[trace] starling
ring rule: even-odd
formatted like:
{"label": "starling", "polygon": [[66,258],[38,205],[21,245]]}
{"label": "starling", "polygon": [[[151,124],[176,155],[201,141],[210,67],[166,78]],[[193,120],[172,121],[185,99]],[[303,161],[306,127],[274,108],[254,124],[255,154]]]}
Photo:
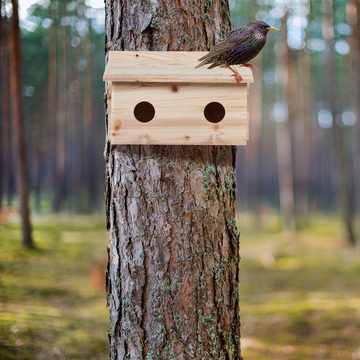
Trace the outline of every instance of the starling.
{"label": "starling", "polygon": [[225,39],[218,44],[211,48],[208,54],[199,59],[200,63],[195,68],[210,64],[209,69],[219,66],[223,66],[229,68],[233,73],[236,78],[237,82],[241,82],[242,78],[238,71],[231,67],[231,65],[238,65],[252,68],[256,67],[248,62],[257,55],[266,43],[266,36],[269,30],[280,30],[277,28],[273,27],[262,21],[255,21],[239,28],[232,30]]}

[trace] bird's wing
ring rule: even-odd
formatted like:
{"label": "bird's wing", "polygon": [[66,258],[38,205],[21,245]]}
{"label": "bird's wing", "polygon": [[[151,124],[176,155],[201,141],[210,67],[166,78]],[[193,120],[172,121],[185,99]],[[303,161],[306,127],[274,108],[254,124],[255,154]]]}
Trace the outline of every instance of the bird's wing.
{"label": "bird's wing", "polygon": [[241,40],[245,40],[247,38],[251,35],[251,29],[246,25],[241,27],[233,29],[224,40],[225,42],[238,43]]}
{"label": "bird's wing", "polygon": [[211,48],[208,54],[199,59],[198,61],[209,60],[217,56],[246,41],[251,34],[247,26],[242,27],[238,28],[231,31],[226,38],[216,45]]}
{"label": "bird's wing", "polygon": [[225,43],[225,41],[223,41],[211,48],[211,50],[207,54],[199,59],[197,60],[200,61],[201,61],[215,57],[220,54],[234,47],[235,43]]}

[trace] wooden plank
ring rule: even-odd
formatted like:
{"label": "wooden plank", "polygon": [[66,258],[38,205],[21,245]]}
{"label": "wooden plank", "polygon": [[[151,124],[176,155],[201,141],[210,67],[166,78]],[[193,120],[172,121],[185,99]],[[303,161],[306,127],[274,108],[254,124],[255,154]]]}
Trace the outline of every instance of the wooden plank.
{"label": "wooden plank", "polygon": [[[203,84],[193,85],[178,85],[138,84],[125,84],[113,83],[112,88],[111,122],[109,128],[109,138],[113,144],[203,144],[244,145],[248,137],[248,124],[247,101],[248,86],[216,85],[211,86]],[[225,107],[225,117],[220,123],[212,123],[207,121],[204,115],[204,107],[211,102],[219,102]],[[137,120],[134,115],[134,106],[143,101],[151,103],[155,109],[154,119],[147,123],[143,123]]]}
{"label": "wooden plank", "polygon": [[[199,58],[205,55],[208,52],[158,51],[110,51],[108,60],[103,79],[109,81],[128,83],[168,82],[173,83],[221,83],[238,85],[230,70],[222,67],[218,67],[208,70],[206,66],[195,69]],[[253,77],[251,69],[242,67],[235,66],[243,78],[242,83],[253,83]]]}
{"label": "wooden plank", "polygon": [[132,129],[122,129],[122,131],[110,136],[111,144],[128,144],[151,145],[246,145],[248,138],[246,128],[229,128],[219,131],[205,132],[203,127],[192,128],[191,133],[183,132],[184,128],[170,128],[166,132],[162,126],[157,129],[152,127],[149,131],[144,130],[135,131]]}

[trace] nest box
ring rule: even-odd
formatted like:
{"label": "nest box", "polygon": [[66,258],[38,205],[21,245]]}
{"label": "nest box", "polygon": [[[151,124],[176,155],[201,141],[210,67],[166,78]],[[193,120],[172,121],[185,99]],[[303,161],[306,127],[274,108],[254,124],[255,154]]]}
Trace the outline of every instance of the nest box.
{"label": "nest box", "polygon": [[109,139],[112,144],[148,144],[171,145],[245,145],[248,139],[248,95],[249,83],[253,82],[252,71],[248,68],[237,68],[243,79],[242,83],[237,83],[230,70],[220,67],[209,69],[205,67],[195,69],[199,58],[203,56],[204,52],[111,51],[109,56],[103,79],[108,81]]}

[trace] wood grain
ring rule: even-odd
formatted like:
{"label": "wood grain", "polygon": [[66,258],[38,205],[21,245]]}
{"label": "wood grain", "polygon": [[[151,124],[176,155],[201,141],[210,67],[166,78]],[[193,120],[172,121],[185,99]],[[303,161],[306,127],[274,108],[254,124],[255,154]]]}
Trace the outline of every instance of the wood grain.
{"label": "wood grain", "polygon": [[[247,108],[248,86],[244,84],[240,85],[196,84],[192,85],[182,84],[127,84],[113,83],[110,115],[109,138],[113,144],[139,144],[196,145],[245,145],[248,139],[248,115]],[[143,101],[150,102],[155,108],[155,118],[146,124],[137,120],[134,115],[134,106]],[[204,107],[211,102],[218,102],[225,107],[225,117],[218,123],[211,123],[204,117]]]}
{"label": "wood grain", "polygon": [[[139,82],[143,83],[152,82],[189,83],[221,83],[236,84],[236,81],[229,69],[218,67],[211,69],[207,69],[207,66],[195,69],[195,67],[198,63],[198,59],[208,53],[199,51],[193,52],[185,51],[110,51],[108,63],[106,67],[103,79],[107,81],[122,82]],[[253,77],[251,69],[242,67],[234,66],[243,78],[242,83],[253,83]]]}

